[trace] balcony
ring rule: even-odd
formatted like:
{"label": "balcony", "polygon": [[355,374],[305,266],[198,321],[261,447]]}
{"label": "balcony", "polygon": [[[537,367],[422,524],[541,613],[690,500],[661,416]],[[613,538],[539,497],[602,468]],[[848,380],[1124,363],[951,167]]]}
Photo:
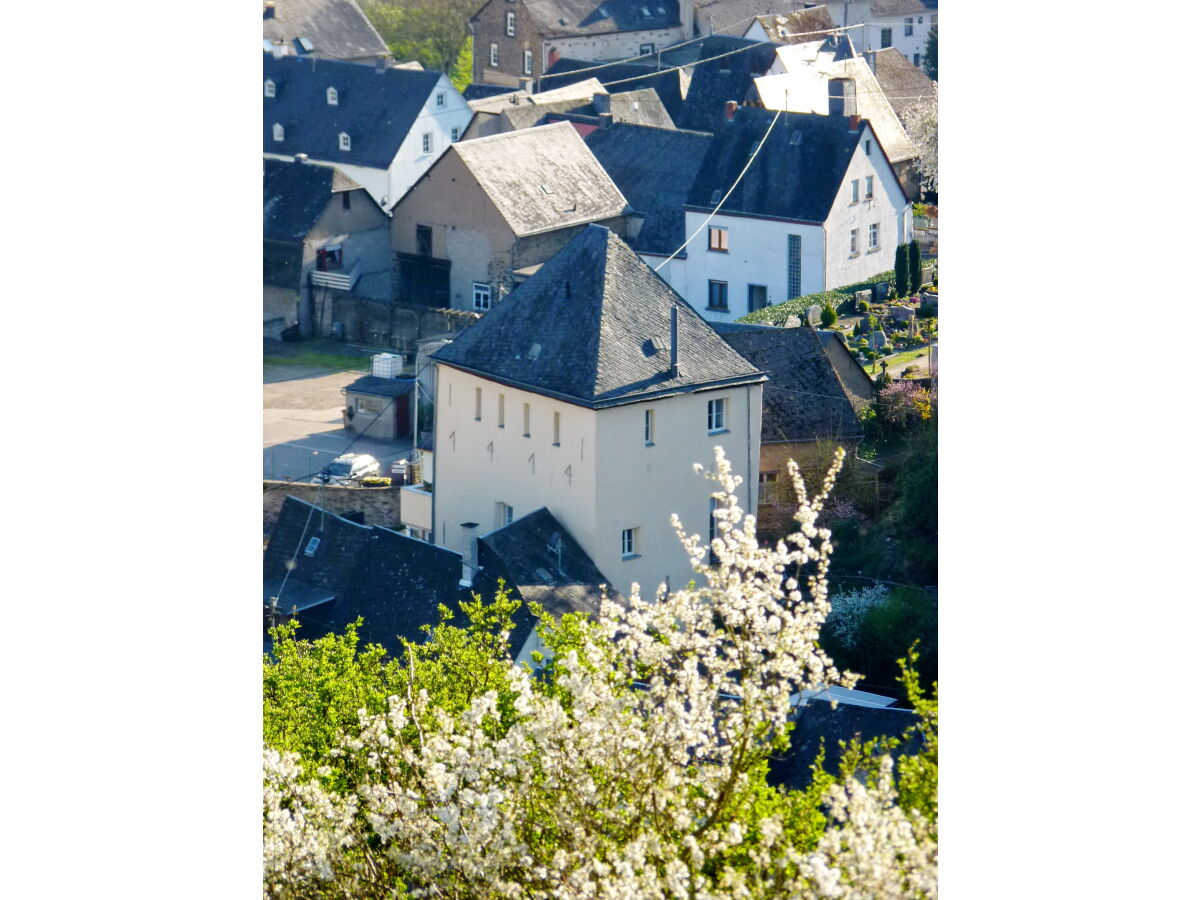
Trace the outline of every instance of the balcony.
{"label": "balcony", "polygon": [[344,291],[352,291],[360,275],[360,269],[358,261],[354,261],[350,266],[324,270],[314,270],[311,274],[311,282],[314,287],[322,287]]}

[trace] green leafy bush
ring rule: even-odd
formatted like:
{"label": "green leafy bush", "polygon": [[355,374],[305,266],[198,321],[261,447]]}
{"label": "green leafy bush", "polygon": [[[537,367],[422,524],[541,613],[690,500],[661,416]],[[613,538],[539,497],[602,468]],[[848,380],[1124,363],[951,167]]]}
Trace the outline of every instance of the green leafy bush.
{"label": "green leafy bush", "polygon": [[782,303],[752,312],[738,319],[740,323],[782,325],[789,315],[796,315],[803,318],[808,307],[828,303],[836,308],[848,300],[853,301],[855,293],[865,290],[873,290],[875,283],[888,283],[893,289],[895,285],[895,272],[886,270],[866,280],[827,291],[815,293],[787,300]]}

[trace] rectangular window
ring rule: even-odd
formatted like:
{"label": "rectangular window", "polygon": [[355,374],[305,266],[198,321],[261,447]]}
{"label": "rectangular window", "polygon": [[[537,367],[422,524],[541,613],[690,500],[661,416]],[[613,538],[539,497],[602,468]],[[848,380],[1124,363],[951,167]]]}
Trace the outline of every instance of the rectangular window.
{"label": "rectangular window", "polygon": [[639,48],[639,55],[647,55],[655,53],[655,43],[642,43]]}
{"label": "rectangular window", "polygon": [[454,126],[451,130],[451,139],[453,143],[459,141],[461,132],[460,128],[458,126]]}
{"label": "rectangular window", "polygon": [[523,55],[523,73],[527,75],[532,74],[533,68],[533,54],[531,50],[524,50]]}
{"label": "rectangular window", "polygon": [[914,53],[913,58],[913,62],[915,67],[920,67],[921,63],[921,55],[918,51],[918,53]]}
{"label": "rectangular window", "polygon": [[341,195],[342,197],[342,208],[348,211],[351,207],[351,191],[343,191]]}
{"label": "rectangular window", "polygon": [[788,235],[788,260],[787,299],[797,298],[803,295],[801,284],[801,235]]}
{"label": "rectangular window", "polygon": [[418,255],[425,256],[432,256],[432,230],[431,226],[417,224],[416,227],[416,251]]}
{"label": "rectangular window", "polygon": [[473,308],[476,310],[481,310],[485,311],[491,308],[491,289],[490,285],[478,283],[473,283]]}
{"label": "rectangular window", "polygon": [[728,310],[728,282],[710,280],[708,283],[708,308],[714,310]]}
{"label": "rectangular window", "polygon": [[422,135],[422,152],[427,154],[432,152],[433,144],[433,135],[431,132],[427,132]]}
{"label": "rectangular window", "polygon": [[869,226],[869,248],[875,250],[879,249],[879,243],[878,239],[879,233],[879,226],[877,222]]}
{"label": "rectangular window", "polygon": [[382,398],[374,397],[358,397],[356,400],[356,412],[369,415],[376,415],[382,413],[387,405],[387,401]]}
{"label": "rectangular window", "polygon": [[865,155],[869,156],[871,153],[871,142],[869,139],[864,141],[864,149]]}
{"label": "rectangular window", "polygon": [[889,26],[888,28],[882,28],[880,32],[880,49],[885,49],[892,46],[892,30]]}
{"label": "rectangular window", "polygon": [[622,558],[631,558],[637,555],[637,528],[628,528],[621,531],[621,550]]}
{"label": "rectangular window", "polygon": [[513,507],[501,501],[495,502],[495,527],[500,528],[511,524],[513,520]]}
{"label": "rectangular window", "polygon": [[752,312],[764,308],[768,305],[767,298],[767,289],[765,285],[754,285],[752,284],[748,286],[748,311]]}
{"label": "rectangular window", "polygon": [[853,256],[858,254],[858,229],[851,229],[850,234],[850,254]]}
{"label": "rectangular window", "polygon": [[709,227],[709,251],[728,252],[728,235],[727,228],[721,227]]}
{"label": "rectangular window", "polygon": [[553,445],[558,446],[560,445],[560,413],[556,411],[553,414]]}
{"label": "rectangular window", "polygon": [[477,421],[481,421],[482,400],[482,389],[479,387],[475,387],[475,412],[474,419]]}
{"label": "rectangular window", "polygon": [[874,180],[873,176],[867,176],[866,179],[865,194],[865,198],[869,200],[874,198]]}
{"label": "rectangular window", "polygon": [[498,60],[498,45],[495,43],[490,43],[490,49],[489,66],[496,67],[499,65]]}
{"label": "rectangular window", "polygon": [[725,430],[725,398],[708,400],[708,413],[707,420],[709,433],[715,433]]}
{"label": "rectangular window", "polygon": [[859,183],[858,179],[851,180],[851,204],[859,202]]}
{"label": "rectangular window", "polygon": [[439,92],[436,96],[436,100],[435,104],[437,108],[444,108],[446,104],[446,92]]}
{"label": "rectangular window", "polygon": [[913,17],[908,17],[904,19],[904,36],[913,36]]}
{"label": "rectangular window", "polygon": [[523,403],[523,436],[527,438],[531,437],[531,431],[530,427],[531,419],[531,408],[529,403]]}
{"label": "rectangular window", "polygon": [[498,428],[505,428],[505,395],[501,392],[498,396],[498,403],[497,407],[498,417]]}
{"label": "rectangular window", "polygon": [[646,446],[651,446],[654,442],[654,412],[651,408],[644,411],[644,441]]}
{"label": "rectangular window", "polygon": [[515,12],[508,12],[506,15],[506,32],[507,36],[515,36]]}
{"label": "rectangular window", "polygon": [[778,472],[760,472],[759,479],[759,504],[767,504],[776,502],[777,496],[778,476]]}

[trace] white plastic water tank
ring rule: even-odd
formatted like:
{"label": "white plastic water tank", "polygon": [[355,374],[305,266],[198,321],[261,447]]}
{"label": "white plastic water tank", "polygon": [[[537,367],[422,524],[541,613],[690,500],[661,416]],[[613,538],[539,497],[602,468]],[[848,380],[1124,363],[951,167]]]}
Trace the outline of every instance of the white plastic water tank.
{"label": "white plastic water tank", "polygon": [[374,377],[392,378],[401,377],[403,369],[403,359],[399,355],[387,353],[373,355],[371,373]]}

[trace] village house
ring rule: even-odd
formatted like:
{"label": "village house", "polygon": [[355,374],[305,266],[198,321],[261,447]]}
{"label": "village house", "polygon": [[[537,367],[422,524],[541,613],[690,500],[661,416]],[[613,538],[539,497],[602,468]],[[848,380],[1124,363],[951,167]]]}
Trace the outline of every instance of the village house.
{"label": "village house", "polygon": [[[606,65],[599,72],[592,68],[596,63],[562,57],[537,81],[541,91],[556,90],[571,84],[591,79],[596,75],[603,76],[603,89],[614,96],[623,93],[653,90],[674,123],[683,105],[683,99],[690,76],[689,70],[660,71],[692,59],[676,60],[671,52],[658,52],[656,57]],[[689,45],[679,49],[681,55],[697,45]]]}
{"label": "village house", "polygon": [[277,56],[289,55],[367,63],[390,56],[387,45],[354,0],[265,0],[263,16],[263,49]]}
{"label": "village house", "polygon": [[[794,459],[810,486],[823,476],[838,446],[852,459],[864,432],[856,410],[872,399],[870,378],[832,332],[820,332],[807,326],[779,327],[733,323],[714,323],[714,330],[743,357],[767,374],[769,379],[764,390],[759,474],[758,517],[763,529],[781,534],[793,516],[798,502],[789,480],[787,462]],[[831,358],[839,349],[845,357],[839,369],[847,374],[846,383]],[[829,347],[821,339],[829,337]]]}
{"label": "village house", "polygon": [[626,235],[635,225],[626,200],[569,123],[563,122],[453,144],[393,209],[391,242],[398,274],[397,300],[406,304],[486,312],[586,226],[596,221]]}
{"label": "village house", "polygon": [[385,211],[428,169],[450,143],[459,139],[470,121],[471,111],[445,74],[379,63],[373,66],[338,61],[264,55],[263,153],[266,158],[289,159],[302,152],[312,161],[332,165],[364,187]]}
{"label": "village house", "polygon": [[637,234],[629,243],[645,262],[669,283],[682,283],[682,275],[673,273],[684,266],[688,255],[687,248],[680,250],[686,237],[684,206],[713,137],[707,133],[619,124],[595,130],[583,139],[643,222]]}
{"label": "village house", "polygon": [[766,40],[782,44],[787,43],[797,43],[820,39],[836,27],[826,5],[818,5],[783,13],[757,15],[751,22],[742,36],[751,40],[761,41]]}
{"label": "village house", "polygon": [[694,0],[695,33],[699,35],[727,35],[737,37],[743,36],[758,16],[790,13],[805,4],[796,0]]}
{"label": "village house", "polygon": [[[698,232],[681,267],[670,269],[671,284],[708,320],[732,321],[752,311],[797,297],[861,281],[892,268],[896,245],[912,240],[911,207],[870,122],[854,116],[778,113],[767,110],[730,107],[730,119],[716,131],[685,205],[685,230],[688,236]],[[714,217],[708,218],[734,183],[738,183]],[[757,149],[757,156],[738,182],[737,178]]]}
{"label": "village house", "polygon": [[895,48],[863,53],[879,86],[895,113],[902,123],[906,121],[907,116],[924,103],[931,102],[936,104],[938,97],[937,83],[928,77],[921,68],[914,65]]}
{"label": "village house", "polygon": [[391,272],[388,219],[363,188],[331,166],[310,164],[302,157],[294,161],[263,160],[263,188],[264,336],[279,339],[286,330],[296,327],[301,337],[329,332],[332,310],[331,298],[340,294],[383,297],[391,296]]}
{"label": "village house", "polygon": [[509,132],[555,121],[573,121],[580,124],[576,129],[582,136],[606,123],[627,122],[673,128],[674,124],[657,93],[649,88],[610,94],[598,80],[591,78],[551,90],[533,94],[522,90],[469,102],[475,115],[462,140]]}
{"label": "village house", "polygon": [[683,2],[683,23],[678,0],[537,0],[488,0],[470,20],[473,36],[474,59],[472,81],[518,86],[522,77],[538,78],[561,57],[592,61],[618,60],[654,52],[692,35],[692,4]]}
{"label": "village house", "polygon": [[433,526],[436,543],[470,557],[476,539],[544,507],[561,523],[612,587],[626,596],[635,582],[650,596],[662,582],[678,588],[695,576],[669,522],[677,513],[688,532],[712,537],[712,484],[692,469],[693,462],[711,466],[715,446],[723,446],[735,470],[747,479],[738,500],[752,513],[756,499],[746,486],[757,482],[764,374],[737,354],[611,230],[589,225],[506,300],[431,357],[437,366]]}
{"label": "village house", "polygon": [[917,67],[923,64],[928,35],[932,27],[937,24],[938,0],[849,0],[843,4],[833,4],[834,17],[840,25],[847,26],[862,24],[866,27],[853,30],[856,45],[865,51],[894,47]]}
{"label": "village house", "polygon": [[919,150],[908,134],[876,78],[868,61],[857,54],[850,39],[844,36],[830,38],[780,47],[768,74],[755,80],[759,103],[763,108],[826,115],[857,115],[870,121],[894,170],[904,186],[908,199],[916,199],[919,188],[917,165]]}

